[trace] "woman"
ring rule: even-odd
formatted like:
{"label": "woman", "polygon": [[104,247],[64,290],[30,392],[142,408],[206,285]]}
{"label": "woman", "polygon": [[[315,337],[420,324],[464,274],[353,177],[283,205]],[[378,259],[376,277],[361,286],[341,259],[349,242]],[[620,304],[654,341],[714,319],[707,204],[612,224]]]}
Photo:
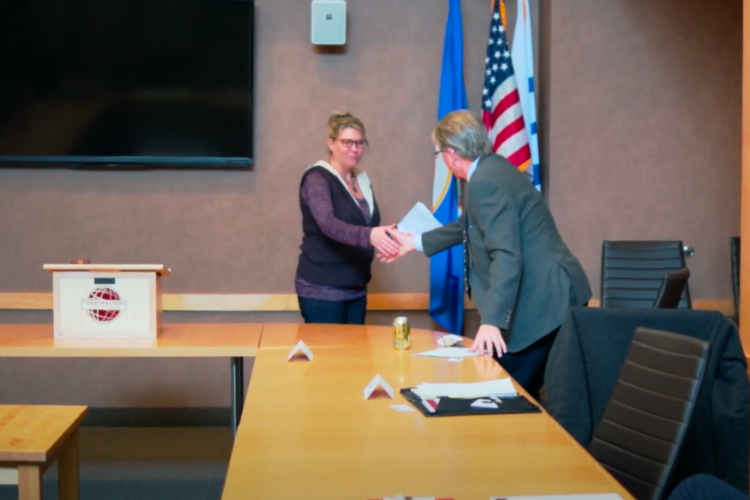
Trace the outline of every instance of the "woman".
{"label": "woman", "polygon": [[301,313],[306,323],[365,324],[367,285],[371,278],[371,267],[375,250],[392,256],[398,252],[398,246],[386,232],[395,226],[380,226],[380,215],[367,174],[358,168],[367,144],[365,129],[361,121],[348,113],[333,113],[328,120],[328,161],[319,161],[305,171],[301,181],[300,204],[302,214],[303,236],[295,283]]}

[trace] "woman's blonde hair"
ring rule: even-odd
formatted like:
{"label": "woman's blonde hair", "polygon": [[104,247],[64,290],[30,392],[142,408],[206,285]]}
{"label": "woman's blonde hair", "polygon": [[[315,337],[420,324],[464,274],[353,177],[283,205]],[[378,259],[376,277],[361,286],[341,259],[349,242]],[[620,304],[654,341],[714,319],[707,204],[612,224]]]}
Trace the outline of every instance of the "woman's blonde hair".
{"label": "woman's blonde hair", "polygon": [[481,118],[474,112],[467,110],[458,110],[447,114],[436,125],[432,134],[432,140],[441,151],[450,148],[454,149],[460,157],[471,160],[492,153],[491,146],[486,128]]}
{"label": "woman's blonde hair", "polygon": [[337,112],[333,112],[329,117],[327,126],[328,128],[328,137],[332,140],[336,140],[343,129],[350,128],[358,130],[367,144],[365,127],[360,119],[345,111],[339,111]]}

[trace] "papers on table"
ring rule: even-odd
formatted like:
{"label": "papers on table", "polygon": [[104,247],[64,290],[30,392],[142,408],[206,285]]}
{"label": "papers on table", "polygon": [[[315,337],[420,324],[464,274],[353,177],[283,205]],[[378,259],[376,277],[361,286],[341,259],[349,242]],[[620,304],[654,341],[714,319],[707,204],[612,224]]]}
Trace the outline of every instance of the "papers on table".
{"label": "papers on table", "polygon": [[417,202],[414,206],[397,225],[397,229],[401,232],[407,232],[413,235],[420,234],[443,226],[434,216],[430,210],[421,202]]}
{"label": "papers on table", "polygon": [[406,404],[399,404],[397,405],[391,405],[392,409],[398,412],[412,412],[417,410]]}
{"label": "papers on table", "polygon": [[414,354],[415,356],[426,357],[449,358],[462,358],[482,355],[478,352],[469,352],[469,348],[459,347],[448,347]]}
{"label": "papers on table", "polygon": [[470,399],[487,397],[491,396],[502,397],[516,397],[518,394],[509,377],[508,378],[472,383],[424,383],[420,384],[411,391],[425,400],[433,400],[442,397],[448,397],[458,399]]}

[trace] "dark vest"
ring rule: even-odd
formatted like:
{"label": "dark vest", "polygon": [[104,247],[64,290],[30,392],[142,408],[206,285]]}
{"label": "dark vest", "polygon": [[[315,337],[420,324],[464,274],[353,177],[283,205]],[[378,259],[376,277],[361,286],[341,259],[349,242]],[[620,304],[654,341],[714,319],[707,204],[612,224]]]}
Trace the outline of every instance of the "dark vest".
{"label": "dark vest", "polygon": [[[374,248],[360,248],[340,243],[324,235],[318,226],[309,208],[304,201],[300,190],[299,200],[302,214],[303,237],[296,276],[312,284],[340,288],[364,288],[371,279],[371,266],[374,256]],[[373,207],[371,221],[367,224],[360,208],[346,188],[337,177],[326,169],[318,166],[310,169],[303,175],[300,186],[311,172],[318,172],[323,174],[329,184],[335,218],[353,225],[375,227],[380,225],[380,213],[373,196]]]}

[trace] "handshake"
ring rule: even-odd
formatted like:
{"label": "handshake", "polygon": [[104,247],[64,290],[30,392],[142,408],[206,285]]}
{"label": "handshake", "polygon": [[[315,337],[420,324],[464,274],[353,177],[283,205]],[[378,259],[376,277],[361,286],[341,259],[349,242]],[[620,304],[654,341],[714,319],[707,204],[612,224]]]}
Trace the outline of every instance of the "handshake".
{"label": "handshake", "polygon": [[370,242],[376,250],[376,256],[381,263],[390,263],[407,254],[415,249],[414,237],[408,233],[402,233],[396,228],[396,224],[392,224],[387,226],[381,226],[373,228],[370,235]]}

